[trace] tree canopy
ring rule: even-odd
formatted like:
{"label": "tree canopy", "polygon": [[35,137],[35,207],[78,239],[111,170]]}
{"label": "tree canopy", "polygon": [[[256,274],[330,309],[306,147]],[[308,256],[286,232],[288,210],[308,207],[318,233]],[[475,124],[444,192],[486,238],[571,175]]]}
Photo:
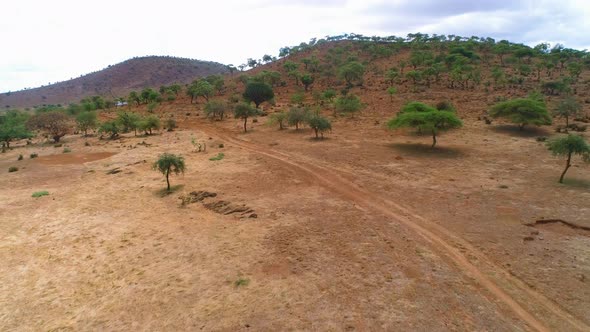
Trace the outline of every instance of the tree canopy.
{"label": "tree canopy", "polygon": [[569,135],[552,139],[547,142],[547,146],[552,153],[557,156],[567,156],[566,164],[565,168],[560,177],[559,183],[563,183],[564,177],[567,171],[571,166],[571,161],[572,155],[579,155],[583,156],[585,161],[590,161],[590,145],[585,140],[582,136],[570,134]]}
{"label": "tree canopy", "polygon": [[263,82],[252,81],[252,82],[247,83],[245,91],[243,94],[244,99],[250,102],[254,102],[257,109],[262,102],[268,101],[274,98],[274,93],[271,87],[267,84]]}
{"label": "tree canopy", "polygon": [[492,107],[489,113],[491,117],[496,118],[501,117],[506,118],[513,123],[518,124],[521,131],[525,125],[535,125],[539,126],[544,125],[550,125],[552,121],[550,116],[547,111],[545,104],[543,101],[530,98],[519,98],[498,103]]}
{"label": "tree canopy", "polygon": [[462,126],[462,121],[457,117],[455,113],[450,111],[438,110],[435,108],[425,104],[417,102],[412,102],[405,105],[400,113],[394,118],[388,121],[387,125],[389,129],[395,129],[403,127],[409,127],[416,128],[422,132],[430,132],[433,140],[432,147],[435,147],[437,142],[436,137],[439,132],[455,128],[458,128]]}
{"label": "tree canopy", "polygon": [[244,132],[247,132],[247,122],[248,118],[261,114],[261,111],[256,108],[253,108],[250,104],[244,103],[238,103],[234,108],[234,116],[235,118],[239,118],[244,120],[243,129],[244,127]]}
{"label": "tree canopy", "polygon": [[10,145],[10,142],[14,140],[29,138],[33,136],[31,132],[26,128],[26,123],[29,116],[25,113],[14,111],[10,111],[0,117],[0,142],[3,142],[9,149]]}
{"label": "tree canopy", "polygon": [[169,176],[172,173],[177,174],[184,173],[186,168],[185,165],[184,157],[169,153],[165,153],[160,155],[157,161],[153,165],[153,169],[158,171],[165,175],[167,184],[167,191],[170,191],[170,187]]}

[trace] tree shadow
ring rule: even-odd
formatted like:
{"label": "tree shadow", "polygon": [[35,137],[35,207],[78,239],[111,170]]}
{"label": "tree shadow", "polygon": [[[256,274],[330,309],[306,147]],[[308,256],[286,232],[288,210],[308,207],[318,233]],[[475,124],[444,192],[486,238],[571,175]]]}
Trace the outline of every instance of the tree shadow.
{"label": "tree shadow", "polygon": [[167,188],[160,189],[155,192],[155,195],[159,197],[165,197],[178,191],[184,188],[185,185],[181,184],[177,185],[171,186],[170,190],[167,190]]}
{"label": "tree shadow", "polygon": [[590,189],[590,180],[574,178],[569,178],[568,179],[567,174],[563,181],[562,185],[564,185],[570,187],[586,189]]}
{"label": "tree shadow", "polygon": [[391,148],[403,154],[410,156],[417,157],[430,157],[447,159],[456,158],[461,158],[467,155],[460,149],[442,146],[436,146],[432,149],[431,145],[416,143],[393,143],[388,145]]}
{"label": "tree shadow", "polygon": [[316,138],[315,135],[313,136],[308,138],[309,141],[314,142],[325,142],[330,140],[331,138],[326,136],[324,137],[320,137]]}
{"label": "tree shadow", "polygon": [[529,137],[547,136],[551,135],[551,132],[545,128],[533,126],[526,126],[523,130],[519,130],[518,125],[509,125],[498,125],[491,127],[491,130],[497,133],[510,135],[513,136],[531,138]]}

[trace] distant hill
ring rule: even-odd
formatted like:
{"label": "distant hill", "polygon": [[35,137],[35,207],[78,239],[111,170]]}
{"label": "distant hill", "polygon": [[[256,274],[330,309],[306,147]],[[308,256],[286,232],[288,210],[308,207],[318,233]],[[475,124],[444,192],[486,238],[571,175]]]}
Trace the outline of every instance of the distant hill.
{"label": "distant hill", "polygon": [[226,66],[220,63],[181,58],[162,56],[147,56],[134,58],[95,72],[70,80],[32,89],[0,94],[0,105],[3,109],[8,107],[17,108],[31,107],[46,104],[65,104],[78,101],[86,96],[99,95],[108,98],[124,97],[132,90],[139,90],[146,87],[157,88],[162,85],[168,85],[174,83],[188,83],[199,77],[217,74],[223,74],[227,72]]}

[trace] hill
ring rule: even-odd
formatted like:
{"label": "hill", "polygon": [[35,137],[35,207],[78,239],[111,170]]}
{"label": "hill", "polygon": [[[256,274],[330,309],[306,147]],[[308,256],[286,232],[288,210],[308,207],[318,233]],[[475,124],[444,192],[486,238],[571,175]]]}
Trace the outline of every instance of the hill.
{"label": "hill", "polygon": [[83,98],[94,95],[98,95],[108,98],[113,98],[125,96],[132,90],[148,87],[157,87],[174,83],[187,83],[199,77],[224,73],[228,70],[225,65],[218,63],[191,59],[162,56],[149,56],[130,59],[99,71],[66,81],[27,90],[0,94],[0,103],[3,108],[16,108],[31,107],[46,104],[65,104],[78,101]]}

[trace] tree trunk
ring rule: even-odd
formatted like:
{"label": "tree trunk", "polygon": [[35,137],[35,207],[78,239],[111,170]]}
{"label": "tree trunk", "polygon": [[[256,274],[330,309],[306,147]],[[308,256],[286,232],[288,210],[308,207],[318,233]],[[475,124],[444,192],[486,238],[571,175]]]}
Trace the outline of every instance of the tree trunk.
{"label": "tree trunk", "polygon": [[247,117],[245,117],[244,120],[244,132],[247,132]]}
{"label": "tree trunk", "polygon": [[563,180],[566,173],[569,168],[570,168],[571,164],[571,157],[572,153],[571,150],[568,154],[568,157],[566,162],[566,166],[560,177],[559,182],[559,183],[563,183]]}
{"label": "tree trunk", "polygon": [[314,129],[315,133],[316,140],[317,139],[319,138],[318,133],[318,129]]}
{"label": "tree trunk", "polygon": [[8,150],[10,147],[10,143],[7,139],[5,142],[5,145]]}
{"label": "tree trunk", "polygon": [[169,167],[166,171],[166,175],[167,187],[167,191],[170,191],[170,186],[169,177],[170,169]]}
{"label": "tree trunk", "polygon": [[53,138],[54,142],[59,143],[61,136],[59,135],[54,135]]}
{"label": "tree trunk", "polygon": [[525,125],[526,124],[522,123],[520,124],[519,125],[519,131],[523,131],[525,126]]}
{"label": "tree trunk", "polygon": [[436,133],[433,129],[432,132],[432,136],[433,142],[431,148],[434,148],[437,142],[436,137]]}
{"label": "tree trunk", "polygon": [[568,116],[565,116],[566,124],[566,132],[567,130],[567,129],[569,125],[569,121]]}

